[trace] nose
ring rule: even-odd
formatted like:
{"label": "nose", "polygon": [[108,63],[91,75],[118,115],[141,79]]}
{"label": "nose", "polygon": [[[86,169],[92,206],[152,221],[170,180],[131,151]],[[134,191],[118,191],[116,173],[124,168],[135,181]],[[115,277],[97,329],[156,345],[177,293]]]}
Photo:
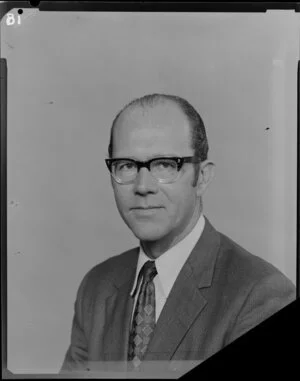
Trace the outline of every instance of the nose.
{"label": "nose", "polygon": [[134,192],[141,195],[149,193],[156,193],[158,188],[157,181],[151,174],[147,168],[143,167],[139,171],[135,180],[134,185]]}

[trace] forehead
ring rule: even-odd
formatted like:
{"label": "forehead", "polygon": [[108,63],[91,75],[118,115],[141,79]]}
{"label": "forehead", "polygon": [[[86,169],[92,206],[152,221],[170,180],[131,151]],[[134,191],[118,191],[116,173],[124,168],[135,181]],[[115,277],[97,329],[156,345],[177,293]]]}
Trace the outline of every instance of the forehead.
{"label": "forehead", "polygon": [[167,102],[151,106],[142,107],[138,106],[132,107],[124,111],[120,116],[115,124],[113,145],[114,147],[114,155],[119,157],[123,156],[150,157],[160,155],[173,155],[180,156],[189,155],[193,153],[190,142],[190,127],[189,122],[186,116],[178,106],[172,102]]}

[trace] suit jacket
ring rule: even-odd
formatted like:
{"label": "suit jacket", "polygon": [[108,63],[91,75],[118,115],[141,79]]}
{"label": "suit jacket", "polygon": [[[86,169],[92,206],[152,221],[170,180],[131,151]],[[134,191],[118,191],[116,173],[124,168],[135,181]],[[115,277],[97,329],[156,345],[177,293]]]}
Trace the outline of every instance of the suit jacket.
{"label": "suit jacket", "polygon": [[[185,263],[176,280],[158,320],[145,356],[145,361],[167,361],[198,360],[203,361],[285,306],[296,299],[295,286],[278,269],[260,258],[251,254],[224,235],[216,231],[206,218],[202,235]],[[70,345],[60,372],[105,369],[106,364],[126,364],[133,299],[130,294],[134,279],[138,257],[139,249],[135,248],[105,261],[91,269],[86,275],[80,285],[76,298]],[[126,370],[123,366],[118,370]]]}

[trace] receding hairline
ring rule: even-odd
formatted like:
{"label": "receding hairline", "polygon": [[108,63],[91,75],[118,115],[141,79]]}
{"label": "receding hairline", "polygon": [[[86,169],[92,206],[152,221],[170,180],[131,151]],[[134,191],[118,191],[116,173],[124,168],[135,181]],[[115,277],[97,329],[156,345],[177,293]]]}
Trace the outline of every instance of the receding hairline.
{"label": "receding hairline", "polygon": [[117,123],[121,117],[126,115],[127,114],[136,110],[147,111],[147,110],[168,105],[172,106],[179,111],[187,122],[190,127],[190,121],[181,106],[175,99],[167,98],[166,96],[160,95],[158,97],[153,100],[149,101],[138,99],[137,99],[133,101],[124,107],[116,116],[113,122],[112,126],[112,130],[114,129]]}
{"label": "receding hairline", "polygon": [[155,93],[145,95],[139,98],[134,99],[122,108],[115,117],[112,123],[110,133],[110,140],[108,148],[108,155],[111,159],[113,156],[113,151],[114,129],[120,117],[126,112],[133,109],[148,110],[158,106],[162,106],[166,104],[174,106],[174,109],[179,111],[186,121],[189,130],[191,147],[194,151],[194,157],[202,161],[207,160],[208,144],[207,137],[204,123],[199,113],[198,112],[189,101],[179,96],[171,94]]}

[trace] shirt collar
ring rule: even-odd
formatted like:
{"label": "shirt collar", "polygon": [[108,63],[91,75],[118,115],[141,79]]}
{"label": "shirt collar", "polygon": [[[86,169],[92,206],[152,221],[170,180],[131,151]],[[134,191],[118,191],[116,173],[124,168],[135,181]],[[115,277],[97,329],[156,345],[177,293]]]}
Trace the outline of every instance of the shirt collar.
{"label": "shirt collar", "polygon": [[[186,237],[155,260],[155,263],[158,275],[166,297],[168,296],[173,285],[179,273],[200,237],[204,229],[205,221],[203,214],[201,214],[196,224],[189,234]],[[139,254],[134,283],[130,295],[133,296],[137,283],[138,274],[145,263],[150,260],[154,261],[146,255],[140,243]]]}

